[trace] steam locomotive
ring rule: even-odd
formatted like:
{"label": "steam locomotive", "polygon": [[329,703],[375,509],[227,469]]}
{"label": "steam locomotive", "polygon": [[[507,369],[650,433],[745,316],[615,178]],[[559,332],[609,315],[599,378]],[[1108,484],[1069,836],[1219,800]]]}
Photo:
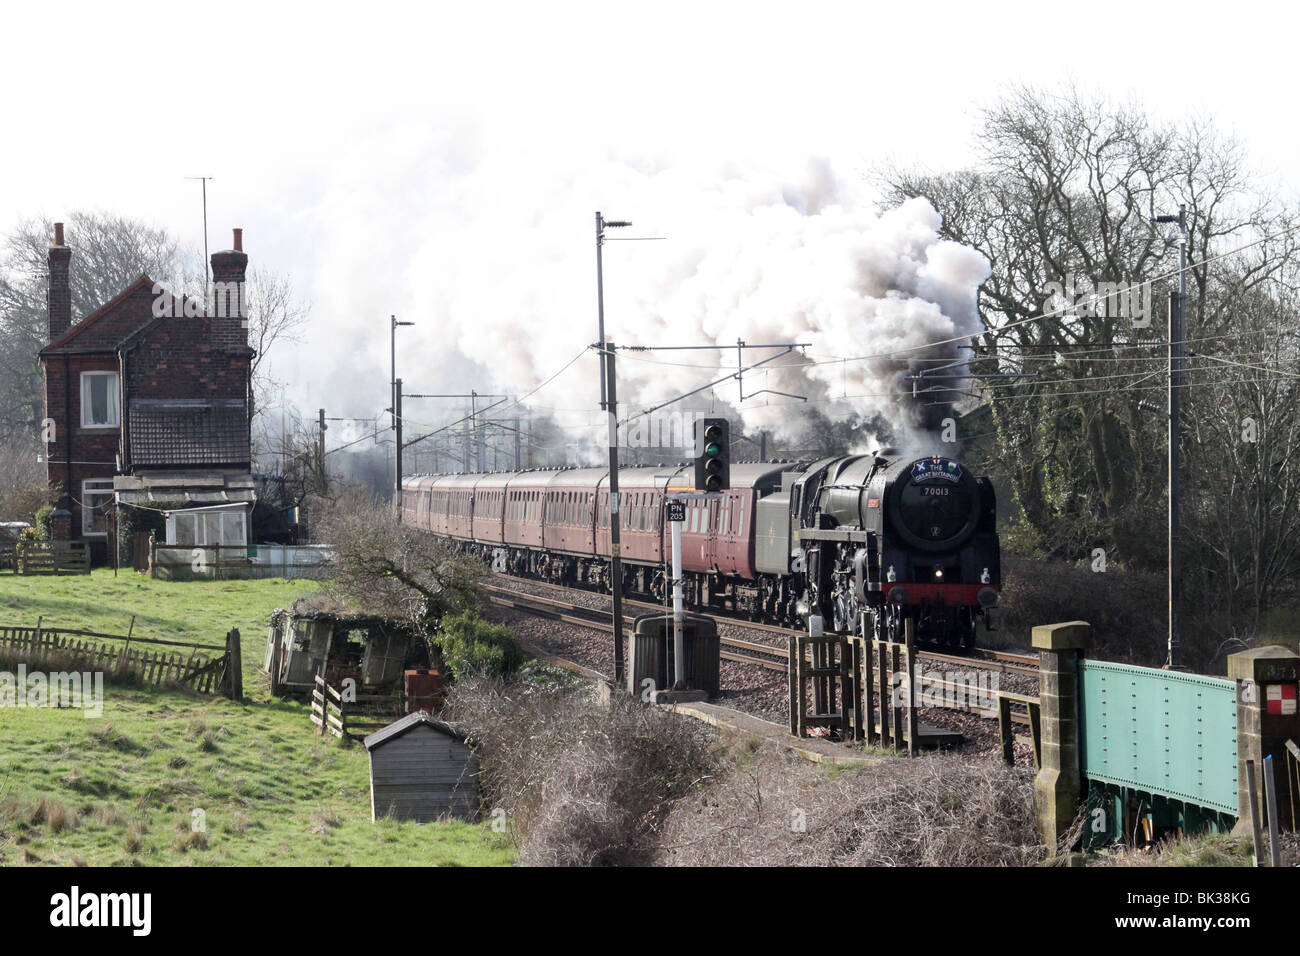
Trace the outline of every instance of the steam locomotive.
{"label": "steam locomotive", "polygon": [[[910,458],[888,448],[874,453],[804,462],[732,463],[730,488],[716,496],[688,498],[682,536],[684,583],[688,605],[799,627],[814,613],[837,631],[869,631],[881,639],[902,639],[906,620],[913,621],[917,641],[956,649],[974,646],[977,625],[997,604],[1001,581],[995,498],[991,483],[947,457]],[[595,467],[501,473],[418,476],[403,481],[402,521],[454,542],[458,549],[481,556],[497,571],[573,586],[611,590],[608,470]],[[669,583],[665,564],[671,552],[670,529],[664,519],[666,498],[693,491],[693,469],[683,466],[620,469],[618,507],[623,593],[661,601]]]}

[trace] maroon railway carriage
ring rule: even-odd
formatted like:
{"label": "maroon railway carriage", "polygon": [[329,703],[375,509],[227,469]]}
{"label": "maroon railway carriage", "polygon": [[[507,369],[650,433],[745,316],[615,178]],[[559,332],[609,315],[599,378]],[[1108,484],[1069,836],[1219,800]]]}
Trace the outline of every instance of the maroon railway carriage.
{"label": "maroon railway carriage", "polygon": [[[732,464],[730,488],[717,497],[693,497],[693,476],[687,466],[621,469],[619,515],[624,592],[662,597],[671,533],[664,520],[666,497],[680,492],[688,503],[682,534],[686,597],[691,604],[727,608],[767,620],[798,623],[815,609],[841,630],[859,628],[868,611],[878,635],[897,637],[907,619],[915,622],[918,641],[972,647],[976,623],[996,606],[1001,583],[995,495],[991,482],[943,456],[913,459],[886,448],[875,453],[828,458],[817,462]],[[567,584],[611,588],[608,471],[597,467],[525,472],[414,477],[404,481],[403,521],[454,541],[457,547],[490,560],[494,569]]]}
{"label": "maroon railway carriage", "polygon": [[[608,469],[584,468],[501,473],[410,477],[404,481],[403,520],[413,526],[455,540],[493,562],[494,567],[514,573],[534,574],[563,583],[592,583],[607,587],[610,546]],[[683,567],[696,594],[735,597],[735,588],[755,578],[754,553],[755,506],[758,498],[780,487],[782,464],[736,464],[731,467],[731,487],[720,498],[689,501],[683,531]],[[621,550],[629,590],[661,595],[663,583],[662,567],[671,552],[670,530],[664,519],[666,493],[692,491],[690,466],[621,468],[619,500]]]}

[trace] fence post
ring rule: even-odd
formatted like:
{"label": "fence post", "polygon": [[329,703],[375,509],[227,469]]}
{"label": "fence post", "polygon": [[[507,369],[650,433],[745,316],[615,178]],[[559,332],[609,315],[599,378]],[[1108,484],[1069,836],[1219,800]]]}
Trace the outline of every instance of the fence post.
{"label": "fence post", "polygon": [[281,633],[277,621],[271,625],[273,637],[270,676],[270,685],[271,695],[274,699],[280,696],[280,685],[279,678],[281,666]]}
{"label": "fence post", "polygon": [[1014,732],[1011,719],[1011,700],[1000,693],[997,698],[999,729],[1004,764],[1008,766],[1014,766]]}
{"label": "fence post", "polygon": [[[1300,716],[1297,705],[1297,689],[1300,685],[1300,655],[1284,647],[1274,645],[1255,648],[1230,655],[1227,660],[1229,679],[1236,681],[1237,701],[1238,817],[1237,832],[1246,831],[1249,826],[1251,798],[1248,788],[1247,761],[1262,768],[1267,755],[1285,756],[1287,739],[1300,739]],[[1278,805],[1288,805],[1293,798],[1290,775],[1285,775],[1278,783]],[[1263,808],[1256,802],[1255,811],[1264,820]],[[1286,819],[1279,819],[1279,828],[1285,828]]]}
{"label": "fence post", "polygon": [[1042,748],[1041,765],[1035,778],[1035,809],[1041,834],[1047,846],[1049,857],[1056,854],[1058,841],[1070,827],[1077,813],[1082,790],[1079,715],[1079,663],[1091,640],[1091,625],[1085,622],[1076,621],[1035,627],[1032,631],[1032,646],[1039,651],[1040,663],[1039,671]]}
{"label": "fence post", "polygon": [[918,732],[916,709],[915,680],[915,622],[913,617],[908,616],[904,623],[907,681],[907,750],[910,758],[916,755]]}
{"label": "fence post", "polygon": [[797,688],[800,677],[799,661],[796,655],[799,648],[796,635],[792,633],[787,640],[788,659],[789,707],[789,721],[791,734],[797,736],[799,732],[799,718],[801,703]]}
{"label": "fence post", "polygon": [[243,696],[242,687],[242,657],[239,632],[237,628],[228,632],[226,641],[227,667],[230,676],[229,685],[229,691],[230,699],[237,701],[241,700]]}

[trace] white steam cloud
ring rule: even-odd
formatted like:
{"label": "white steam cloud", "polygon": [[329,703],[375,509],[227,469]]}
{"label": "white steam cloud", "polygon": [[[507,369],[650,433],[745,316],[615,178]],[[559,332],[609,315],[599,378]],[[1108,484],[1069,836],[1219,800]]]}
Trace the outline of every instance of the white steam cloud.
{"label": "white steam cloud", "polygon": [[[916,199],[877,216],[861,181],[839,178],[826,161],[811,161],[793,171],[693,163],[661,157],[569,163],[538,155],[521,182],[516,172],[526,157],[482,143],[472,150],[463,139],[422,164],[437,188],[420,197],[426,208],[407,209],[402,236],[409,252],[405,273],[394,276],[391,258],[385,264],[391,284],[409,284],[412,300],[398,309],[417,320],[414,330],[399,330],[399,370],[407,391],[489,391],[521,395],[550,377],[596,339],[594,211],[635,223],[631,229],[611,230],[604,250],[606,333],[621,346],[714,345],[716,350],[618,353],[620,411],[639,411],[735,371],[737,338],[753,343],[806,342],[809,365],[793,354],[744,376],[744,404],[732,379],[688,404],[741,415],[748,427],[784,432],[797,425],[802,407],[815,407],[830,417],[883,415],[911,448],[925,445],[923,414],[905,377],[910,371],[966,356],[955,344],[931,344],[980,332],[975,296],[990,266],[974,249],[939,238],[940,217],[926,201]],[[603,440],[596,358],[590,351],[527,403],[564,427],[575,454]],[[405,405],[413,423],[460,417],[461,404]],[[327,275],[339,269],[358,275],[354,248],[322,251]],[[373,232],[375,245],[393,244],[377,227],[359,224],[347,234]],[[774,353],[747,349],[746,365]],[[808,406],[775,392],[807,397]]]}

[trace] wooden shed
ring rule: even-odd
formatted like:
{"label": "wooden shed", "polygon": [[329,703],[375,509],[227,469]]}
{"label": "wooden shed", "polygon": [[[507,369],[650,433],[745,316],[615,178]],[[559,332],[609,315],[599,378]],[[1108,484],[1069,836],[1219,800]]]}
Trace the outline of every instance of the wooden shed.
{"label": "wooden shed", "polygon": [[417,711],[366,737],[364,743],[369,753],[372,813],[372,821],[388,816],[401,820],[429,822],[444,816],[473,821],[479,812],[477,758],[463,735],[423,711]]}
{"label": "wooden shed", "polygon": [[405,621],[356,612],[323,595],[318,594],[297,600],[290,612],[279,608],[272,615],[262,668],[271,676],[272,694],[311,694],[318,674],[335,687],[345,678],[352,678],[361,692],[382,692],[400,685],[405,668],[430,666],[427,644]]}

